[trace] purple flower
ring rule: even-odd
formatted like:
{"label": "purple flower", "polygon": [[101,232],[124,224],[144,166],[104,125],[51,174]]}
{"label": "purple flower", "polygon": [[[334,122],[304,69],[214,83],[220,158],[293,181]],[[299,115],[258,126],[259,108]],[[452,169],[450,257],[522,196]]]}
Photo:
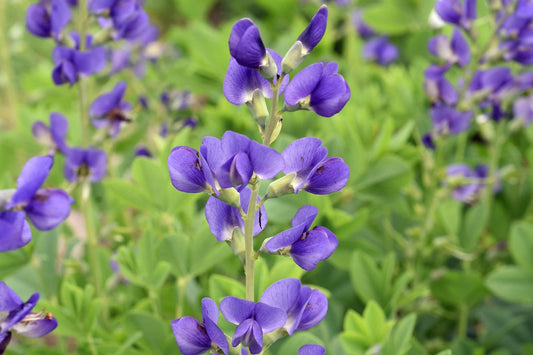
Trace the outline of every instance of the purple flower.
{"label": "purple flower", "polygon": [[435,9],[440,18],[444,21],[453,24],[460,26],[464,28],[469,29],[472,21],[476,19],[476,0],[439,0],[435,5]]}
{"label": "purple flower", "polygon": [[292,228],[284,231],[268,239],[265,244],[265,248],[271,253],[278,252],[285,254],[289,254],[293,259],[295,263],[303,269],[309,271],[314,269],[319,261],[323,261],[330,257],[338,245],[338,241],[334,234],[327,228],[320,226],[316,226],[310,230],[310,226],[318,213],[318,209],[311,205],[307,205],[300,208],[292,219],[291,224]]}
{"label": "purple flower", "polygon": [[308,344],[301,346],[299,350],[298,351],[298,355],[324,355],[325,353],[325,349],[323,346],[315,344]]}
{"label": "purple flower", "polygon": [[64,167],[64,175],[67,180],[71,182],[75,182],[82,178],[87,178],[92,182],[98,182],[106,175],[107,155],[103,150],[94,149],[90,148],[86,149],[78,148],[68,148],[66,155],[66,159]]}
{"label": "purple flower", "polygon": [[376,35],[376,33],[374,29],[373,29],[364,22],[362,18],[362,13],[361,9],[355,9],[352,13],[351,17],[352,21],[352,22],[358,33],[361,38],[365,39],[369,39],[375,35]]}
{"label": "purple flower", "polygon": [[[17,180],[17,188],[12,196],[10,201],[5,205],[5,209],[18,211],[23,210],[38,230],[49,230],[54,228],[70,215],[70,205],[75,201],[67,193],[59,189],[39,189],[47,178],[53,163],[53,158],[49,156],[32,157],[24,166]],[[12,226],[11,231],[20,230],[19,216],[10,215]],[[22,227],[22,240],[27,240],[29,236],[25,224]]]}
{"label": "purple flower", "polygon": [[116,30],[115,39],[124,39],[132,41],[136,41],[142,39],[150,28],[149,18],[147,14],[143,9],[140,3],[136,0],[121,0],[119,1],[115,1],[113,6],[110,9],[109,14],[113,21],[113,25]]}
{"label": "purple flower", "polygon": [[346,185],[350,172],[348,167],[344,162],[342,158],[327,158],[327,148],[323,147],[321,140],[313,137],[304,137],[293,142],[286,148],[282,154],[285,164],[283,171],[286,174],[296,174],[290,184],[295,193],[302,189],[314,194],[329,194],[340,190]]}
{"label": "purple flower", "polygon": [[336,62],[326,63],[315,63],[305,68],[292,79],[287,87],[284,95],[286,104],[290,110],[303,109],[311,110],[324,117],[330,117],[341,111],[349,99],[351,94],[349,86],[344,79],[338,72],[338,66]]}
{"label": "purple flower", "polygon": [[68,128],[68,120],[61,114],[56,112],[52,112],[49,119],[50,123],[49,127],[44,123],[40,121],[35,122],[32,126],[32,132],[36,140],[41,144],[48,147],[50,154],[54,154],[56,152],[60,152],[65,153],[67,147],[65,140]]}
{"label": "purple flower", "polygon": [[226,355],[229,354],[229,347],[228,342],[224,334],[217,325],[219,311],[215,302],[211,299],[206,297],[202,299],[202,323],[192,317],[186,316],[175,320],[171,322],[171,326],[178,345],[181,352],[185,355],[194,355],[201,354],[210,350],[218,352],[222,352]]}
{"label": "purple flower", "polygon": [[261,297],[260,302],[273,307],[278,308],[284,311],[286,315],[286,321],[281,325],[290,336],[296,331],[300,331],[307,330],[315,326],[323,320],[327,313],[328,307],[328,302],[326,296],[317,289],[312,289],[307,286],[302,286],[300,280],[293,278],[288,278],[276,282],[267,288],[263,293]]}
{"label": "purple flower", "polygon": [[137,146],[135,150],[135,156],[138,157],[144,157],[151,158],[152,156],[151,152],[150,152],[146,146],[142,145],[138,146]]}
{"label": "purple flower", "polygon": [[179,191],[191,193],[204,192],[213,193],[218,192],[215,182],[213,173],[206,160],[198,151],[186,146],[178,146],[172,150],[168,158],[167,163],[172,184]]}
{"label": "purple flower", "polygon": [[0,252],[4,252],[21,248],[31,241],[31,230],[29,225],[25,218],[25,213],[21,211],[16,212],[0,212],[0,229],[2,232],[0,235]]}
{"label": "purple flower", "polygon": [[447,106],[437,106],[430,109],[430,114],[432,118],[434,130],[437,135],[458,134],[467,130],[469,126],[473,113],[472,111],[462,112]]}
{"label": "purple flower", "polygon": [[511,70],[508,67],[498,66],[485,70],[480,70],[476,71],[472,79],[471,83],[466,92],[467,96],[477,95],[476,96],[486,97],[492,101],[500,101],[505,98],[511,97],[520,88],[515,83]]}
{"label": "purple flower", "polygon": [[[469,166],[462,164],[454,164],[446,167],[446,173],[447,177],[446,184],[452,185],[452,197],[457,200],[470,203],[474,202],[478,199],[485,184],[485,180],[488,176],[488,170],[486,165],[477,165],[473,171]],[[495,188],[498,188],[495,183]]]}
{"label": "purple flower", "polygon": [[220,304],[220,309],[225,318],[230,322],[237,325],[232,341],[232,346],[235,347],[241,343],[250,350],[251,354],[257,354],[261,352],[263,347],[263,334],[269,333],[281,327],[285,324],[287,318],[285,313],[282,309],[270,306],[261,302],[255,303],[251,301],[229,296],[224,298]]}
{"label": "purple flower", "polygon": [[59,40],[61,32],[67,25],[71,18],[71,12],[69,7],[65,0],[41,0],[40,2],[29,6],[26,12],[26,26],[29,32],[36,36],[45,38],[50,37],[54,37],[54,39]]}
{"label": "purple flower", "polygon": [[459,66],[463,67],[469,64],[471,57],[470,49],[468,43],[462,34],[460,30],[456,27],[453,32],[451,41],[444,35],[439,35],[431,39],[428,43],[428,51],[435,56],[444,60],[448,63],[453,64],[457,63]]}
{"label": "purple flower", "polygon": [[326,30],[327,24],[328,14],[328,10],[326,5],[322,5],[314,16],[311,20],[309,24],[306,28],[300,35],[297,40],[303,44],[303,49],[302,54],[304,57],[309,54],[316,45],[320,42],[324,35]]}
{"label": "purple flower", "polygon": [[515,100],[513,104],[513,110],[514,118],[521,121],[524,126],[528,126],[533,120],[533,95],[530,95],[526,97],[521,97]]}
{"label": "purple flower", "polygon": [[452,106],[456,105],[459,99],[459,93],[455,88],[444,76],[449,67],[450,66],[441,67],[434,65],[432,65],[425,70],[424,74],[425,78],[424,85],[425,90],[431,101],[435,103],[443,102]]}
{"label": "purple flower", "polygon": [[87,48],[84,52],[79,50],[79,36],[75,33],[72,37],[76,41],[77,45],[76,49],[64,46],[57,46],[53,52],[54,68],[52,74],[52,79],[56,85],[61,85],[68,82],[71,86],[77,81],[80,74],[91,75],[103,70],[106,64],[106,55],[104,47],[100,46],[91,48],[92,39],[89,35],[86,40]]}
{"label": "purple flower", "polygon": [[[265,98],[272,98],[271,83],[267,80],[256,70],[241,65],[232,56],[226,74],[223,87],[223,91],[226,98],[229,102],[235,105],[240,105],[251,102],[254,96],[255,91],[260,91]],[[274,60],[278,69],[278,75],[281,75],[281,56],[271,49],[267,49]],[[284,91],[288,83],[289,78],[286,75],[280,87],[280,92]]]}
{"label": "purple flower", "polygon": [[386,36],[380,36],[372,39],[367,42],[364,46],[362,51],[362,55],[365,60],[369,61],[373,61],[381,65],[386,66],[394,62],[398,58],[399,54],[398,48],[393,44],[389,40]]}
{"label": "purple flower", "polygon": [[131,121],[129,114],[132,108],[131,104],[123,99],[126,88],[126,82],[118,82],[112,90],[112,91],[101,95],[94,100],[89,110],[89,115],[95,127],[100,128],[107,126],[110,137],[115,137],[119,132],[122,123]]}
{"label": "purple flower", "polygon": [[35,293],[29,298],[27,302],[23,302],[17,294],[7,286],[4,282],[0,282],[0,353],[4,353],[6,348],[9,343],[11,336],[11,330],[28,337],[41,337],[53,331],[57,326],[57,320],[49,313],[37,313],[31,312],[39,300],[39,294]]}
{"label": "purple flower", "polygon": [[228,41],[230,54],[241,66],[248,67],[254,69],[258,69],[262,66],[266,65],[268,61],[267,52],[259,33],[258,29],[250,19],[245,18],[238,21],[234,24]]}
{"label": "purple flower", "polygon": [[[238,229],[244,236],[244,231],[245,223],[238,208],[231,206],[220,200],[214,197],[210,197],[207,202],[205,208],[205,214],[210,230],[218,241],[232,241],[234,231]],[[253,236],[259,234],[265,227],[268,221],[265,207],[261,206],[260,210],[255,213],[253,232]],[[244,213],[248,213],[248,209],[251,193],[250,188],[246,188],[240,192],[240,205]]]}
{"label": "purple flower", "polygon": [[220,140],[213,137],[205,137],[200,148],[200,153],[214,173],[221,188],[226,188],[238,186],[239,190],[245,187],[249,182],[254,173],[261,179],[270,179],[277,175],[283,168],[283,160],[280,154],[273,149],[260,144],[243,135],[230,131],[226,131]]}

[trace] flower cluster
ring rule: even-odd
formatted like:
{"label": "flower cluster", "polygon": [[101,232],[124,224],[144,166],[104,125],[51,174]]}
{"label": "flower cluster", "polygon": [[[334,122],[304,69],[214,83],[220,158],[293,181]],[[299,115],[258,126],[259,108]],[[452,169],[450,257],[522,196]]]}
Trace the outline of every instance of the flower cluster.
{"label": "flower cluster", "polygon": [[[528,65],[530,46],[525,44],[533,19],[533,12],[529,11],[530,5],[527,1],[504,1],[502,6],[493,12],[496,28],[486,44],[471,50],[470,44],[478,40],[475,25],[477,14],[476,2],[472,0],[438,0],[435,5],[435,14],[441,22],[454,26],[450,36],[438,35],[431,39],[428,44],[429,51],[439,62],[428,67],[425,72],[424,88],[431,102],[430,114],[433,125],[432,130],[423,137],[423,142],[429,149],[438,149],[440,139],[449,135],[464,135],[466,140],[469,131],[478,131],[482,139],[490,143],[495,141],[494,126],[504,127],[510,119],[510,131],[527,125],[532,121],[531,98],[529,92],[533,85],[531,73],[524,70],[514,73],[507,62],[513,61],[519,64]],[[483,168],[484,173],[476,173],[466,166],[457,164],[449,167],[447,171],[448,180],[457,180],[454,175],[477,179],[479,184],[466,184],[459,190],[454,188],[452,196],[458,200],[472,202],[485,184],[484,180],[496,172],[496,166]],[[446,78],[455,75],[454,71],[460,72],[460,78],[456,85]],[[497,183],[496,179],[492,179],[493,186]],[[473,128],[473,121],[478,124]]]}
{"label": "flower cluster", "polygon": [[379,35],[376,31],[364,22],[362,18],[362,13],[361,9],[355,9],[352,14],[352,22],[360,37],[367,41],[364,46],[362,51],[362,55],[365,60],[375,62],[380,65],[386,66],[397,60],[399,55],[399,49],[392,43],[391,43],[388,37],[383,35]]}
{"label": "flower cluster", "polygon": [[[328,151],[319,138],[305,137],[290,143],[281,153],[269,146],[281,131],[282,113],[308,109],[325,118],[339,113],[350,98],[351,91],[344,78],[338,72],[338,63],[314,63],[304,68],[291,79],[289,75],[319,43],[326,30],[328,11],[327,6],[322,6],[283,58],[277,53],[264,45],[258,29],[250,19],[239,20],[234,25],[228,41],[231,57],[224,82],[223,92],[229,102],[236,105],[246,104],[258,125],[263,142],[259,143],[241,134],[227,130],[220,139],[213,137],[204,137],[198,150],[187,146],[174,147],[168,158],[168,168],[172,185],[179,191],[190,193],[206,193],[210,195],[205,207],[205,214],[210,230],[217,240],[227,242],[244,265],[246,277],[246,299],[227,297],[220,302],[220,310],[226,320],[237,326],[232,336],[226,335],[217,327],[218,309],[214,301],[205,297],[202,301],[202,322],[190,317],[182,317],[171,323],[180,350],[187,355],[199,354],[208,351],[228,354],[232,348],[240,349],[242,354],[258,354],[282,336],[314,327],[326,316],[328,303],[324,294],[301,284],[298,279],[286,279],[278,281],[265,290],[259,302],[255,302],[253,280],[255,254],[252,240],[264,230],[268,222],[267,212],[264,204],[267,200],[289,194],[297,194],[302,190],[319,195],[337,192],[346,185],[351,171],[341,157],[328,157]],[[259,252],[291,256],[296,264],[306,270],[311,270],[332,255],[338,243],[334,233],[322,226],[310,227],[319,212],[315,206],[307,205],[298,210],[292,221],[292,228],[266,239]],[[320,345],[310,344],[300,348],[299,354],[322,354],[326,351]],[[259,195],[259,187],[263,181],[272,179],[263,196]],[[283,95],[282,108],[278,104],[279,95]],[[265,99],[272,99],[270,111]]]}

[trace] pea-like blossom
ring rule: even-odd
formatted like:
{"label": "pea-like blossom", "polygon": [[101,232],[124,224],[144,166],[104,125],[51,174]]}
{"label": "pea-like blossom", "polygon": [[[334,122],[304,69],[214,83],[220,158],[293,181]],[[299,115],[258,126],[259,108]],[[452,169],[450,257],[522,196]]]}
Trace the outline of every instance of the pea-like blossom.
{"label": "pea-like blossom", "polygon": [[320,345],[316,344],[307,344],[302,346],[301,346],[298,351],[298,355],[324,355],[326,351],[324,347]]}
{"label": "pea-like blossom", "polygon": [[307,330],[315,326],[323,320],[327,313],[328,307],[328,302],[326,296],[317,289],[312,289],[308,286],[302,286],[300,280],[293,278],[287,278],[276,282],[267,288],[263,293],[259,301],[272,307],[278,308],[283,310],[286,316],[286,321],[279,327],[283,327],[290,336],[296,331],[300,331]]}
{"label": "pea-like blossom", "polygon": [[15,211],[11,212],[0,212],[0,229],[2,232],[0,235],[0,252],[15,250],[21,248],[30,242],[32,236],[30,227],[25,218],[26,216],[23,211]]}
{"label": "pea-like blossom", "polygon": [[257,354],[261,352],[263,348],[263,335],[271,332],[281,327],[285,324],[287,318],[286,313],[282,309],[268,305],[262,302],[255,303],[251,301],[229,296],[223,299],[220,304],[220,309],[226,320],[237,325],[235,332],[232,339],[232,346],[235,347],[240,344],[248,348],[251,354]]}
{"label": "pea-like blossom", "polygon": [[277,252],[289,255],[293,258],[294,262],[303,269],[309,271],[314,269],[319,261],[323,261],[330,257],[338,245],[338,241],[335,235],[327,228],[320,226],[316,226],[310,229],[312,223],[318,214],[318,210],[315,206],[307,205],[299,209],[291,221],[291,228],[275,235],[267,240],[265,244],[265,249],[272,253]]}
{"label": "pea-like blossom", "polygon": [[428,45],[428,49],[430,53],[439,58],[446,61],[448,63],[453,64],[457,63],[461,67],[468,65],[471,59],[471,54],[469,45],[462,33],[461,30],[456,27],[453,32],[451,40],[450,40],[444,35],[439,35],[429,40]]}
{"label": "pea-like blossom", "polygon": [[324,117],[330,117],[341,111],[350,98],[351,93],[348,85],[342,76],[338,72],[338,64],[334,62],[329,63],[315,63],[305,68],[292,79],[286,89],[284,97],[289,110],[304,109],[311,110]]}
{"label": "pea-like blossom", "polygon": [[52,154],[59,152],[65,153],[67,146],[65,141],[68,128],[68,121],[63,115],[57,112],[51,112],[49,119],[49,127],[43,121],[36,121],[32,126],[32,132],[36,140],[41,144],[49,148],[49,152]]}
{"label": "pea-like blossom", "polygon": [[325,33],[327,25],[328,13],[328,9],[326,5],[322,5],[317,12],[311,19],[309,24],[299,36],[297,40],[302,43],[303,49],[302,55],[305,56],[310,53],[321,40]]}
{"label": "pea-like blossom", "polygon": [[476,0],[438,0],[435,5],[435,9],[440,18],[445,22],[460,26],[468,30],[471,26],[471,22],[475,20],[477,16],[476,5]]}
{"label": "pea-like blossom", "polygon": [[41,337],[53,331],[57,326],[57,320],[49,313],[37,313],[31,312],[36,305],[40,297],[39,293],[35,293],[25,302],[10,288],[4,282],[0,282],[0,354],[4,352],[10,341],[13,332],[29,337]]}
{"label": "pea-like blossom", "polygon": [[[268,98],[272,98],[271,83],[267,80],[257,71],[249,67],[243,66],[238,63],[232,56],[226,74],[223,87],[223,91],[226,98],[229,102],[235,105],[241,105],[245,103],[250,103],[253,99],[255,90],[261,91],[262,96]],[[281,75],[281,56],[271,49],[267,49],[276,63],[278,70],[278,75]],[[280,92],[284,91],[288,83],[288,76],[286,76],[283,81],[280,87]]]}
{"label": "pea-like blossom", "polygon": [[255,24],[248,18],[245,18],[238,21],[233,25],[228,42],[231,56],[242,66],[254,69],[258,69],[262,66],[267,64],[268,60],[266,48],[260,36],[259,30]]}
{"label": "pea-like blossom", "polygon": [[473,113],[472,111],[462,112],[448,106],[437,106],[430,109],[430,116],[431,114],[435,134],[440,135],[452,134],[454,135],[466,131],[469,127]]}
{"label": "pea-like blossom", "polygon": [[105,68],[106,62],[106,53],[104,47],[100,46],[92,47],[92,36],[86,36],[86,50],[80,50],[80,42],[79,35],[73,33],[72,37],[76,44],[76,48],[72,48],[60,45],[55,47],[52,54],[54,63],[54,68],[52,74],[52,79],[56,85],[61,85],[68,82],[71,85],[77,82],[80,74],[87,75],[91,75],[99,72]]}
{"label": "pea-like blossom", "polygon": [[274,177],[282,170],[284,162],[280,154],[275,150],[249,139],[247,136],[230,131],[226,131],[220,140],[213,137],[204,137],[200,152],[213,172],[219,185],[223,188],[237,187],[239,191],[247,185],[254,174],[263,179],[270,179]]}
{"label": "pea-like blossom", "polygon": [[326,147],[322,146],[321,140],[313,137],[304,137],[293,142],[283,151],[282,156],[285,163],[283,170],[284,174],[296,174],[290,184],[295,193],[302,189],[314,194],[328,194],[338,191],[344,187],[348,180],[350,172],[348,167],[342,158],[334,157],[327,157],[328,152]]}
{"label": "pea-like blossom", "polygon": [[513,109],[514,119],[522,121],[523,126],[527,126],[533,122],[533,94],[525,97],[521,97],[515,100],[513,104]]}
{"label": "pea-like blossom", "polygon": [[67,150],[64,168],[64,175],[67,180],[71,182],[75,182],[82,178],[87,178],[92,182],[98,182],[105,176],[107,169],[107,156],[105,151],[92,148],[85,149],[74,147]]}
{"label": "pea-like blossom", "polygon": [[40,189],[49,174],[51,168],[53,164],[53,158],[49,156],[32,157],[24,166],[17,180],[17,187],[14,192],[9,201],[3,208],[5,212],[2,217],[3,223],[7,222],[10,226],[8,235],[14,240],[18,240],[22,246],[29,242],[30,234],[26,224],[21,222],[21,215],[12,213],[15,211],[23,211],[33,224],[40,230],[49,230],[54,228],[70,215],[70,205],[75,201],[64,190],[50,188]]}
{"label": "pea-like blossom", "polygon": [[127,84],[124,82],[118,82],[110,92],[101,95],[94,100],[89,110],[89,115],[94,126],[98,128],[108,127],[109,136],[114,137],[118,134],[123,123],[131,121],[129,114],[132,109],[132,105],[128,102],[124,100],[124,96]]}
{"label": "pea-like blossom", "polygon": [[89,4],[89,9],[94,13],[98,15],[108,15],[109,19],[100,18],[100,23],[106,26],[112,26],[114,30],[114,35],[115,40],[124,39],[130,41],[137,41],[143,37],[149,29],[150,24],[148,15],[142,7],[142,3],[137,0],[92,0]]}
{"label": "pea-like blossom", "polygon": [[424,71],[425,82],[424,80],[424,88],[432,103],[437,104],[442,102],[452,106],[456,105],[459,99],[459,91],[445,78],[445,74],[449,67],[449,66],[440,67],[436,65],[432,65]]}
{"label": "pea-like blossom", "polygon": [[[210,197],[207,202],[205,208],[205,214],[210,230],[218,241],[231,241],[235,230],[240,231],[244,236],[245,230],[245,223],[238,208],[230,205],[214,197]],[[255,214],[254,219],[253,236],[259,234],[266,226],[268,219],[265,207],[261,206],[259,210]],[[239,200],[241,208],[244,213],[248,213],[248,210],[251,192],[250,188],[246,188],[240,192]]]}
{"label": "pea-like blossom", "polygon": [[397,47],[393,44],[390,41],[387,36],[381,36],[370,39],[365,45],[362,50],[362,55],[365,60],[369,61],[373,61],[380,65],[386,66],[397,60],[399,55],[399,51]]}
{"label": "pea-like blossom", "polygon": [[217,324],[219,312],[215,302],[211,299],[206,297],[202,299],[201,305],[202,311],[202,323],[192,317],[188,316],[176,319],[170,323],[177,343],[180,350],[184,355],[195,355],[204,353],[210,350],[222,353],[226,355],[229,354],[229,347],[228,342],[224,334]]}
{"label": "pea-like blossom", "polygon": [[[446,170],[447,179],[445,183],[451,185],[452,189],[451,193],[453,198],[459,201],[472,203],[476,201],[479,197],[486,183],[485,181],[488,176],[488,169],[486,165],[477,165],[474,170],[465,164],[454,164],[447,167]],[[496,183],[494,188],[498,189],[498,185]]]}
{"label": "pea-like blossom", "polygon": [[42,0],[35,4],[30,5],[26,11],[26,26],[29,32],[36,36],[44,38],[52,37],[58,41],[60,38],[61,32],[69,22],[71,18],[71,12],[68,3],[64,0]]}

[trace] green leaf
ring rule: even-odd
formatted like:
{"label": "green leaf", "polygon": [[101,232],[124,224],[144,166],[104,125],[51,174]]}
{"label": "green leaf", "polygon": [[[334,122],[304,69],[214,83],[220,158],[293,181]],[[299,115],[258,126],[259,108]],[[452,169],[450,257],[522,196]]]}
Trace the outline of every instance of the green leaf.
{"label": "green leaf", "polygon": [[110,178],[103,181],[106,191],[112,199],[116,199],[122,202],[128,206],[130,206],[142,211],[149,211],[155,209],[155,206],[149,196],[144,191],[133,184],[118,178]]}
{"label": "green leaf", "polygon": [[130,313],[128,316],[135,326],[142,332],[145,339],[154,353],[160,354],[164,353],[164,345],[171,332],[170,325],[151,314],[147,313],[136,312],[134,313]]}
{"label": "green leaf", "polygon": [[461,226],[461,209],[462,203],[453,199],[448,199],[441,202],[438,207],[437,210],[438,215],[440,218],[441,223],[450,237],[454,237],[458,235],[460,224]]}
{"label": "green leaf", "polygon": [[484,286],[482,277],[478,274],[474,272],[448,271],[445,275],[431,283],[430,288],[433,296],[444,303],[456,306],[464,305],[471,306],[475,304],[485,296],[486,290]]}
{"label": "green leaf", "polygon": [[497,296],[505,300],[512,302],[533,302],[533,275],[519,267],[513,266],[504,266],[495,270],[487,276],[486,284],[489,289]]}
{"label": "green leaf", "polygon": [[410,343],[415,325],[416,321],[416,314],[409,314],[409,315],[400,320],[392,329],[387,339],[384,343],[382,349],[381,354],[386,355],[402,355],[406,353],[409,349],[411,347]]}
{"label": "green leaf", "polygon": [[460,244],[464,249],[468,251],[472,250],[476,246],[480,236],[485,226],[486,217],[486,209],[483,203],[480,203],[475,206],[471,207],[466,213],[464,221],[460,235]]}
{"label": "green leaf", "polygon": [[369,166],[368,170],[361,177],[356,184],[356,189],[357,189],[364,193],[369,193],[377,195],[383,198],[388,198],[388,195],[396,192],[404,187],[412,180],[413,174],[409,165],[402,159],[393,155],[387,155],[379,159]]}
{"label": "green leaf", "polygon": [[366,9],[363,15],[366,22],[380,33],[394,35],[404,34],[409,32],[415,20],[413,9],[401,2],[386,2],[373,6]]}
{"label": "green leaf", "polygon": [[533,225],[523,222],[514,223],[511,229],[511,235],[509,243],[509,249],[515,261],[526,271],[533,275]]}
{"label": "green leaf", "polygon": [[371,300],[366,306],[364,311],[363,316],[368,327],[370,334],[370,340],[371,344],[375,344],[380,342],[387,336],[388,330],[386,318],[384,313],[381,308],[375,301]]}

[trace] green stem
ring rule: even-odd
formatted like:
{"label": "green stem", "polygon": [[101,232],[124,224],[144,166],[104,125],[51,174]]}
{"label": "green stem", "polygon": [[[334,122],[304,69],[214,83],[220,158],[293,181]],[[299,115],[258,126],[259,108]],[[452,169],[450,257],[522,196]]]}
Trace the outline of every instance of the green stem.
{"label": "green stem", "polygon": [[469,311],[468,306],[467,306],[463,304],[460,306],[459,313],[457,336],[460,338],[465,338],[467,334],[468,319],[468,315]]}
{"label": "green stem", "polygon": [[278,81],[276,85],[272,88],[273,96],[272,100],[269,120],[268,124],[267,129],[264,136],[263,143],[264,145],[269,146],[271,143],[272,135],[277,125],[278,119],[278,114],[277,109],[279,97],[279,86],[283,79],[282,76]]}
{"label": "green stem", "polygon": [[0,1],[0,72],[4,73],[6,81],[6,92],[5,99],[2,104],[5,111],[0,117],[2,125],[5,129],[16,128],[17,122],[17,110],[16,106],[17,102],[14,82],[12,79],[10,53],[8,46],[8,41],[6,40],[7,26],[5,15],[6,15],[6,5],[7,1]]}
{"label": "green stem", "polygon": [[179,277],[177,281],[178,294],[178,298],[176,308],[176,312],[177,318],[179,318],[183,316],[183,312],[184,302],[186,283],[187,284],[189,277],[187,276],[185,277]]}
{"label": "green stem", "polygon": [[90,267],[96,294],[97,296],[101,296],[101,274],[100,265],[98,261],[98,239],[97,234],[92,216],[91,195],[91,183],[87,178],[82,185],[81,208],[84,219],[87,238],[87,247]]}
{"label": "green stem", "polygon": [[254,295],[254,271],[255,255],[253,245],[253,231],[255,216],[259,184],[257,180],[252,186],[252,191],[245,220],[245,269],[246,299],[255,302]]}
{"label": "green stem", "polygon": [[98,355],[98,352],[95,345],[94,340],[94,339],[91,333],[90,332],[87,336],[87,340],[92,354],[94,355]]}
{"label": "green stem", "polygon": [[152,307],[152,309],[155,315],[159,317],[160,316],[159,307],[158,303],[157,294],[153,289],[149,288],[148,291],[149,297]]}
{"label": "green stem", "polygon": [[[87,147],[90,143],[89,129],[90,123],[88,118],[86,101],[87,99],[87,94],[85,88],[85,81],[83,77],[79,75],[78,88],[78,96],[81,125],[81,133],[83,145]],[[87,0],[80,0],[79,5],[79,10],[77,20],[77,26],[80,37],[79,50],[84,51],[86,47],[86,38],[88,13],[87,10]]]}

